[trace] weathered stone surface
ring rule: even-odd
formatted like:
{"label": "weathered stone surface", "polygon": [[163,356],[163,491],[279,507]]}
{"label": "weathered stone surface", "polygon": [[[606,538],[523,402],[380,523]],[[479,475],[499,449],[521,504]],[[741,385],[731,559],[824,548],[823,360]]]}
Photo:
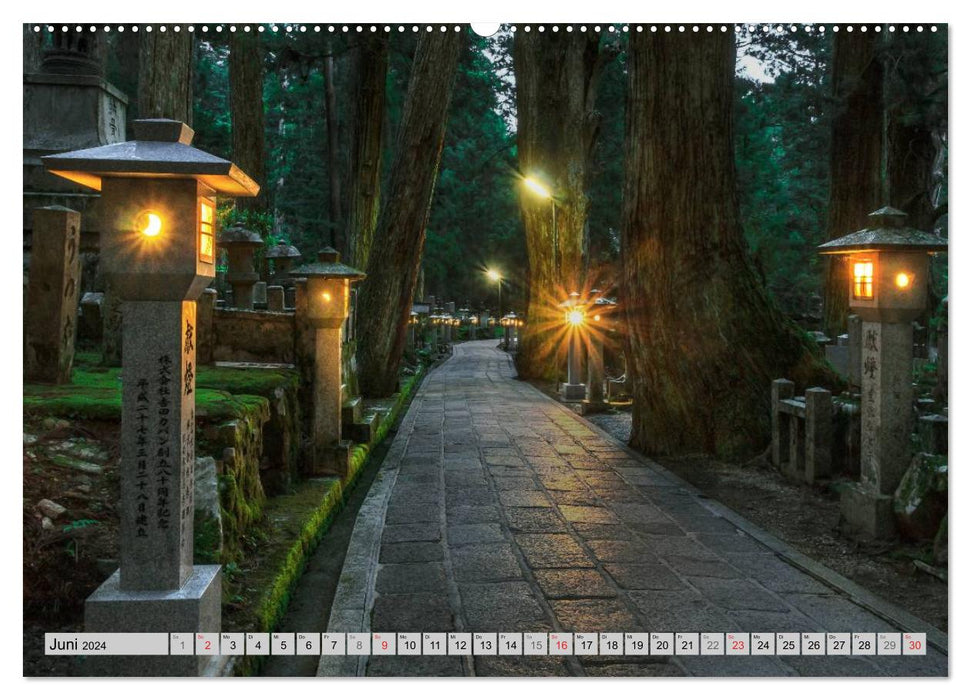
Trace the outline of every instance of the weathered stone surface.
{"label": "weathered stone surface", "polygon": [[921,453],[915,456],[896,491],[893,500],[893,510],[900,533],[905,537],[916,540],[933,539],[937,533],[948,508],[948,468],[946,457]]}
{"label": "weathered stone surface", "polygon": [[379,570],[375,586],[377,592],[383,594],[420,593],[426,592],[445,594],[446,585],[445,572],[442,564],[434,562],[386,564]]}
{"label": "weathered stone surface", "polygon": [[522,578],[522,572],[511,545],[507,543],[493,543],[489,544],[473,544],[461,547],[451,548],[450,554],[455,577],[458,582],[476,582],[474,583],[514,580]]}
{"label": "weathered stone surface", "polygon": [[80,213],[61,207],[47,207],[33,211],[33,245],[25,317],[25,349],[24,366],[26,380],[57,384],[70,383],[77,329],[77,313],[81,282],[80,277]]}
{"label": "weathered stone surface", "polygon": [[617,592],[597,570],[585,568],[578,569],[543,569],[534,571],[534,575],[540,588],[547,599],[582,598],[611,598],[617,596]]}
{"label": "weathered stone surface", "polygon": [[44,516],[54,521],[66,512],[66,508],[59,504],[48,499],[41,499],[36,505],[37,510]]}

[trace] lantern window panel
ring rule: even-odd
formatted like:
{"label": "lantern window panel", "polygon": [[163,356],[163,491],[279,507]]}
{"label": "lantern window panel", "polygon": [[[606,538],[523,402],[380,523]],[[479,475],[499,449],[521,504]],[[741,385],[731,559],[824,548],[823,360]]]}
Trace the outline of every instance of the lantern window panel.
{"label": "lantern window panel", "polygon": [[857,261],[853,263],[853,298],[859,300],[872,300],[874,297],[874,281],[873,276],[874,262],[867,260],[862,261]]}

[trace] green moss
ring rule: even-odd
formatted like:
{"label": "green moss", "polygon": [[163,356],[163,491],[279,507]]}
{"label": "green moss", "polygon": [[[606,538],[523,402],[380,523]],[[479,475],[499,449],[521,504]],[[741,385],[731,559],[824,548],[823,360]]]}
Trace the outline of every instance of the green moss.
{"label": "green moss", "polygon": [[199,564],[213,564],[220,562],[220,553],[222,546],[220,523],[214,518],[201,519],[197,516],[194,520],[193,532],[194,536],[194,563]]}

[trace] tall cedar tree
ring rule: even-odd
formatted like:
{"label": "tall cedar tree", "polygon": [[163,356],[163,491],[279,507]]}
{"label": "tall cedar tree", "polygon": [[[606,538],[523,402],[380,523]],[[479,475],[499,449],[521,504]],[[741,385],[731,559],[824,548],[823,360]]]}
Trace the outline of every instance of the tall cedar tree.
{"label": "tall cedar tree", "polygon": [[374,397],[391,395],[397,388],[398,368],[405,344],[407,328],[425,237],[425,230],[443,146],[448,110],[460,49],[464,40],[460,32],[422,34],[417,45],[393,161],[386,205],[381,212],[366,270],[368,277],[362,285],[358,309],[359,328],[358,363],[362,394]]}
{"label": "tall cedar tree", "polygon": [[138,113],[140,118],[165,118],[179,120],[191,126],[193,109],[192,89],[193,51],[193,34],[186,31],[149,32],[140,32],[138,95]]}
{"label": "tall cedar tree", "polygon": [[239,198],[236,203],[238,209],[262,211],[267,207],[266,164],[264,140],[265,126],[263,92],[264,70],[264,49],[259,35],[254,32],[238,31],[230,35],[229,71],[233,161],[262,187],[260,193],[256,198]]}
{"label": "tall cedar tree", "polygon": [[[832,82],[835,111],[833,115],[830,160],[830,190],[826,239],[831,240],[863,228],[867,223],[867,215],[883,205],[883,163],[884,145],[883,66],[880,55],[881,35],[873,31],[865,33],[841,31],[834,34]],[[824,287],[823,330],[832,337],[844,332],[848,310],[848,270],[845,256],[827,256],[828,262]]]}
{"label": "tall cedar tree", "polygon": [[382,151],[384,136],[386,89],[389,57],[389,45],[386,35],[378,33],[362,37],[352,52],[350,69],[356,97],[351,106],[351,151],[349,161],[346,226],[344,237],[348,250],[348,257],[352,264],[361,269],[366,268],[380,208]]}
{"label": "tall cedar tree", "polygon": [[340,180],[341,169],[338,144],[339,138],[338,134],[339,126],[334,75],[335,70],[333,53],[334,49],[333,42],[327,41],[327,54],[323,59],[323,70],[325,94],[327,141],[328,183],[329,205],[331,227],[329,239],[329,244],[346,256],[347,252],[341,225],[341,203]]}
{"label": "tall cedar tree", "polygon": [[789,376],[800,385],[837,380],[819,362],[805,336],[783,318],[758,281],[745,247],[736,194],[733,136],[734,35],[730,33],[631,35],[626,135],[626,168],[622,230],[623,306],[629,327],[628,350],[634,382],[634,405],[631,445],[653,455],[705,452],[725,458],[745,458],[764,448],[769,438],[769,387],[772,379]]}
{"label": "tall cedar tree", "polygon": [[519,375],[525,378],[552,378],[557,375],[555,305],[583,283],[589,201],[586,193],[588,167],[599,124],[599,116],[595,108],[597,87],[605,62],[616,54],[615,47],[601,49],[599,32],[528,32],[519,30],[515,35],[513,51],[516,86],[518,156],[521,174],[543,181],[555,197],[555,228],[551,202],[522,187],[521,202],[528,258],[526,300],[526,321],[516,362]]}

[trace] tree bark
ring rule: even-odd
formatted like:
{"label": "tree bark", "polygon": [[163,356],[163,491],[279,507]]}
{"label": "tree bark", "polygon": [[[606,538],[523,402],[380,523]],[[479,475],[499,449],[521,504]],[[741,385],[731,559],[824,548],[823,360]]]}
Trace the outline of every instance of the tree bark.
{"label": "tree bark", "polygon": [[513,54],[516,85],[518,159],[522,175],[542,181],[554,196],[556,205],[523,186],[521,196],[521,209],[525,229],[528,260],[527,282],[525,290],[526,320],[516,361],[518,373],[525,378],[556,378],[558,370],[556,360],[560,314],[556,306],[583,284],[587,218],[590,203],[586,195],[588,165],[600,121],[595,108],[596,89],[604,65],[614,52],[599,50],[599,33],[545,33],[517,31],[514,39]]}
{"label": "tree bark", "polygon": [[244,210],[263,211],[267,209],[266,192],[265,122],[263,98],[264,64],[264,50],[258,35],[253,32],[247,33],[238,31],[230,35],[229,71],[230,91],[230,105],[233,146],[233,162],[261,186],[260,194],[253,198],[238,198],[236,207]]}
{"label": "tree bark", "polygon": [[416,50],[392,166],[387,202],[380,215],[366,271],[368,276],[362,286],[358,307],[359,328],[358,362],[362,393],[371,397],[388,396],[397,389],[399,363],[405,346],[407,327],[426,233],[425,229],[441,158],[449,106],[461,44],[461,34],[456,32],[421,34]]}
{"label": "tree bark", "polygon": [[353,56],[351,85],[356,88],[356,99],[352,105],[351,130],[351,153],[349,165],[346,222],[344,239],[347,247],[347,256],[354,266],[362,269],[366,268],[380,208],[381,174],[386,95],[385,91],[388,67],[388,40],[383,34],[365,36],[356,48]]}
{"label": "tree bark", "polygon": [[[867,226],[867,215],[883,205],[884,136],[883,67],[879,56],[880,34],[840,31],[834,35],[832,79],[835,114],[833,118],[830,163],[830,190],[826,239],[830,241]],[[848,311],[848,270],[845,256],[826,256],[823,319],[823,329],[831,338],[845,331]]]}
{"label": "tree bark", "polygon": [[340,251],[345,250],[341,220],[340,167],[338,148],[338,118],[334,82],[334,62],[332,45],[328,42],[328,54],[324,59],[323,73],[324,77],[328,159],[330,226],[330,245]]}
{"label": "tree bark", "polygon": [[192,98],[192,34],[184,30],[177,33],[173,31],[161,32],[141,32],[139,59],[138,112],[140,118],[165,118],[179,120],[191,126],[193,109]]}
{"label": "tree bark", "polygon": [[653,456],[703,452],[735,460],[762,451],[769,439],[769,391],[771,379],[787,376],[803,386],[813,381],[839,381],[820,364],[805,336],[783,318],[757,279],[744,242],[736,194],[733,135],[734,34],[674,34],[630,35],[629,97],[625,138],[626,167],[622,229],[623,280],[621,301],[629,329],[627,350],[633,382],[634,403],[631,445]]}

